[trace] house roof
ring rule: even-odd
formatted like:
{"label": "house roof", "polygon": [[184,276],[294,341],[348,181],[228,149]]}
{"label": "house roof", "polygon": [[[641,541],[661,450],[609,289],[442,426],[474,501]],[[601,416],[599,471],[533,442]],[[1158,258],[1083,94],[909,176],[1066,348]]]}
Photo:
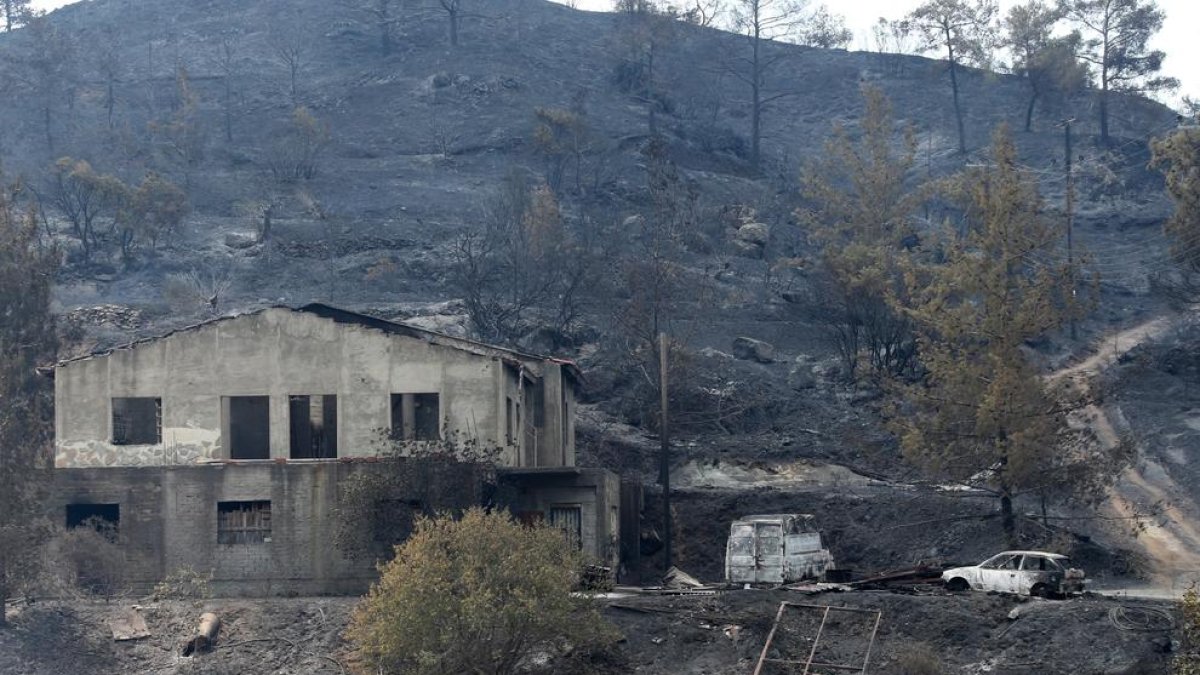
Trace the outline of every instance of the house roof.
{"label": "house roof", "polygon": [[434,344],[507,361],[516,365],[531,361],[546,361],[565,366],[565,370],[577,381],[582,379],[582,373],[576,364],[569,360],[528,353],[444,334],[320,303],[311,303],[300,306],[272,305],[245,312],[239,312],[214,318],[156,335],[101,349],[79,356],[61,360],[49,368],[41,369],[52,376],[53,369],[69,363],[108,355],[120,350],[131,349],[144,344],[167,338],[179,333],[190,332],[213,324],[262,313],[274,309],[283,309],[310,314],[336,322],[370,328],[394,335],[401,335]]}

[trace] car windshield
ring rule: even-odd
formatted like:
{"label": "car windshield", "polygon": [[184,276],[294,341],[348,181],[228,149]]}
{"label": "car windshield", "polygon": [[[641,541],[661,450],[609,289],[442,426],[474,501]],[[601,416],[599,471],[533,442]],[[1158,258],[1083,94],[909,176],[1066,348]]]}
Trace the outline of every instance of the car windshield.
{"label": "car windshield", "polygon": [[1020,557],[1012,554],[999,554],[985,561],[978,566],[989,569],[1017,569],[1020,561]]}

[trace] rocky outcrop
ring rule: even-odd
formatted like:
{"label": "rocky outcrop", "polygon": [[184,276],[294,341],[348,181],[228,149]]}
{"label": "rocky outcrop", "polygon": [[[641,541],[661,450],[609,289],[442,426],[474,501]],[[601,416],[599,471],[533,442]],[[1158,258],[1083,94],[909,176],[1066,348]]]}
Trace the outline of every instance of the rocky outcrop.
{"label": "rocky outcrop", "polygon": [[773,363],[775,359],[775,347],[769,343],[749,337],[737,337],[733,343],[733,354],[738,359],[755,361],[761,363]]}
{"label": "rocky outcrop", "polygon": [[732,242],[733,247],[741,254],[753,258],[762,258],[767,244],[770,238],[770,229],[768,225],[762,223],[753,222],[742,225],[735,231]]}

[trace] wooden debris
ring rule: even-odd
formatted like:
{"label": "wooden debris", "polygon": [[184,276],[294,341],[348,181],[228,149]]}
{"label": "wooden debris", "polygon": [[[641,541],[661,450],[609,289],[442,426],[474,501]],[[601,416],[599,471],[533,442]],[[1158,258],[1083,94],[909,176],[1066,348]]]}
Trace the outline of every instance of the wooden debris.
{"label": "wooden debris", "polygon": [[210,611],[201,615],[196,633],[184,646],[182,656],[191,656],[196,653],[205,651],[212,647],[221,623],[218,616]]}

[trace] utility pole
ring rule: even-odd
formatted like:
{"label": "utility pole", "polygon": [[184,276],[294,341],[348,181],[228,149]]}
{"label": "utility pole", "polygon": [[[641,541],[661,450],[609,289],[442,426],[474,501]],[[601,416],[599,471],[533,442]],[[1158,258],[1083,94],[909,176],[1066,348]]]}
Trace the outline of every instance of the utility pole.
{"label": "utility pole", "polygon": [[[1062,121],[1065,133],[1065,161],[1066,183],[1066,238],[1069,272],[1070,270],[1070,294],[1071,302],[1074,303],[1076,295],[1076,289],[1075,270],[1073,262],[1073,229],[1074,207],[1074,188],[1072,164],[1072,147],[1071,124],[1075,118],[1067,118]],[[1077,340],[1077,329],[1073,306],[1070,321],[1070,339]]]}
{"label": "utility pole", "polygon": [[670,461],[668,423],[668,345],[666,333],[659,333],[660,404],[661,408],[660,435],[661,442],[660,451],[660,482],[662,489],[663,528],[664,532],[665,558],[664,569],[669,570],[672,566],[672,524],[670,494]]}

